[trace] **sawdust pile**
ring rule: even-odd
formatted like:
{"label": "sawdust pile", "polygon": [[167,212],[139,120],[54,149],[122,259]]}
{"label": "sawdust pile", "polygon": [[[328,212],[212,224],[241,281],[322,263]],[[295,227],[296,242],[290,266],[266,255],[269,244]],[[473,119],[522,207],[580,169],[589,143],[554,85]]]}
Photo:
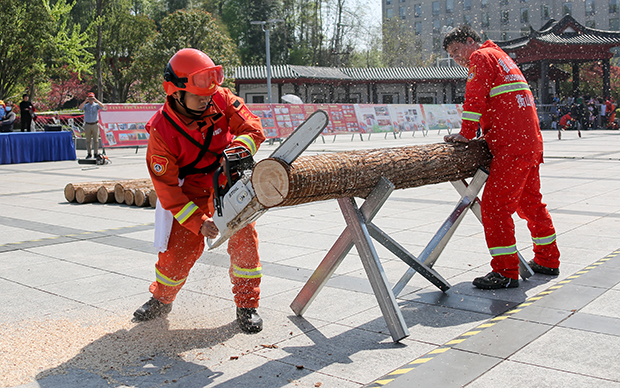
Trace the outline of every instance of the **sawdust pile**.
{"label": "sawdust pile", "polygon": [[7,387],[23,384],[52,375],[63,374],[72,369],[84,370],[99,375],[114,384],[116,376],[136,376],[151,373],[142,368],[144,364],[158,355],[174,358],[182,357],[184,352],[216,345],[235,334],[235,329],[229,325],[207,328],[204,322],[170,322],[164,319],[138,324],[130,323],[126,317],[113,316],[94,323],[77,322],[66,319],[49,319],[42,321],[25,321],[17,323],[0,324],[0,386]]}

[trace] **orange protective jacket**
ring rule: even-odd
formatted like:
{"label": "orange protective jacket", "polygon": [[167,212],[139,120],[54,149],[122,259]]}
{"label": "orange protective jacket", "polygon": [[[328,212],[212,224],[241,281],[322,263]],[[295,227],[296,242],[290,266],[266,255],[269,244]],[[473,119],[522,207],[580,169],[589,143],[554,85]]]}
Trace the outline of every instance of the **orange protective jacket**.
{"label": "orange protective jacket", "polygon": [[542,138],[533,96],[525,78],[513,60],[492,41],[487,41],[471,55],[469,62],[469,70],[462,116],[463,122],[460,134],[469,139],[475,138],[479,123],[492,155],[506,154],[519,155],[532,152],[537,153],[542,153]]}
{"label": "orange protective jacket", "polygon": [[[213,183],[213,173],[218,166],[223,150],[232,146],[244,146],[254,155],[260,144],[265,140],[260,119],[249,110],[241,98],[237,97],[228,88],[218,88],[213,97],[213,102],[198,120],[193,120],[178,114],[171,108],[172,98],[169,96],[165,104],[151,119],[145,127],[150,134],[147,152],[147,163],[153,184],[163,208],[170,211],[181,225],[198,235],[203,222],[212,215],[205,214],[201,208],[212,193]],[[179,179],[184,179],[183,185],[179,187]]]}

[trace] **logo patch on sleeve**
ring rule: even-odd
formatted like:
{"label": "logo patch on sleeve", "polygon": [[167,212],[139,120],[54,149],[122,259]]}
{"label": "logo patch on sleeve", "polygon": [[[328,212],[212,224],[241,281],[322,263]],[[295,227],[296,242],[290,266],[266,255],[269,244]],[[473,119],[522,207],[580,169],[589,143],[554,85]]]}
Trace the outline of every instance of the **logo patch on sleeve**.
{"label": "logo patch on sleeve", "polygon": [[248,106],[243,106],[238,112],[239,115],[245,120],[247,120],[251,118],[255,118],[256,116],[246,107]]}
{"label": "logo patch on sleeve", "polygon": [[474,79],[476,75],[476,69],[474,65],[470,70],[470,71],[468,75],[468,82]]}
{"label": "logo patch on sleeve", "polygon": [[159,176],[163,175],[167,171],[167,167],[169,162],[167,158],[162,156],[153,155],[151,158],[151,169],[155,175]]}

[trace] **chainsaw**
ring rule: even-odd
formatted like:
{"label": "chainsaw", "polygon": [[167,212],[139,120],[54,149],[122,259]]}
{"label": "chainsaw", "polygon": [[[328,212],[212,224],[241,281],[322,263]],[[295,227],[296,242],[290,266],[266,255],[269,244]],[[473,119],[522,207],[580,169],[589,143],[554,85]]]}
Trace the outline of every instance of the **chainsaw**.
{"label": "chainsaw", "polygon": [[[252,170],[254,163],[251,153],[243,147],[232,147],[224,151],[222,166],[217,169],[213,178],[214,196],[213,200],[214,208],[213,221],[220,232],[215,239],[206,238],[209,249],[214,249],[230,238],[235,233],[258,218],[268,210],[258,202],[251,182]],[[290,165],[322,132],[328,123],[328,114],[322,110],[317,110],[298,126],[295,130],[269,157],[279,159]],[[222,174],[226,174],[226,185],[220,185],[220,178]]]}

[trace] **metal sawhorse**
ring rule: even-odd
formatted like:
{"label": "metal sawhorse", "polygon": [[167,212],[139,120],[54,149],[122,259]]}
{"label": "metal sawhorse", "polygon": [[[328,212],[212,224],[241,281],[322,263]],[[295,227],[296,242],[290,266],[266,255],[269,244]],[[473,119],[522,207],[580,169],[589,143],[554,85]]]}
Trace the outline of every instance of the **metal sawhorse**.
{"label": "metal sawhorse", "polygon": [[[341,263],[351,249],[355,245],[393,340],[397,342],[408,336],[409,332],[395,298],[415,273],[419,273],[445,293],[451,285],[432,268],[434,264],[463,218],[467,209],[471,209],[478,219],[481,220],[480,201],[477,196],[487,179],[488,173],[479,168],[469,184],[465,180],[451,182],[461,196],[460,201],[418,258],[415,257],[374,224],[372,220],[386,201],[394,189],[394,185],[383,177],[359,209],[354,198],[339,198],[338,202],[347,226],[291,304],[292,310],[299,316],[303,315],[311,303]],[[371,238],[373,238],[401,259],[410,267],[391,290]],[[521,277],[527,278],[534,273],[519,253]]]}

